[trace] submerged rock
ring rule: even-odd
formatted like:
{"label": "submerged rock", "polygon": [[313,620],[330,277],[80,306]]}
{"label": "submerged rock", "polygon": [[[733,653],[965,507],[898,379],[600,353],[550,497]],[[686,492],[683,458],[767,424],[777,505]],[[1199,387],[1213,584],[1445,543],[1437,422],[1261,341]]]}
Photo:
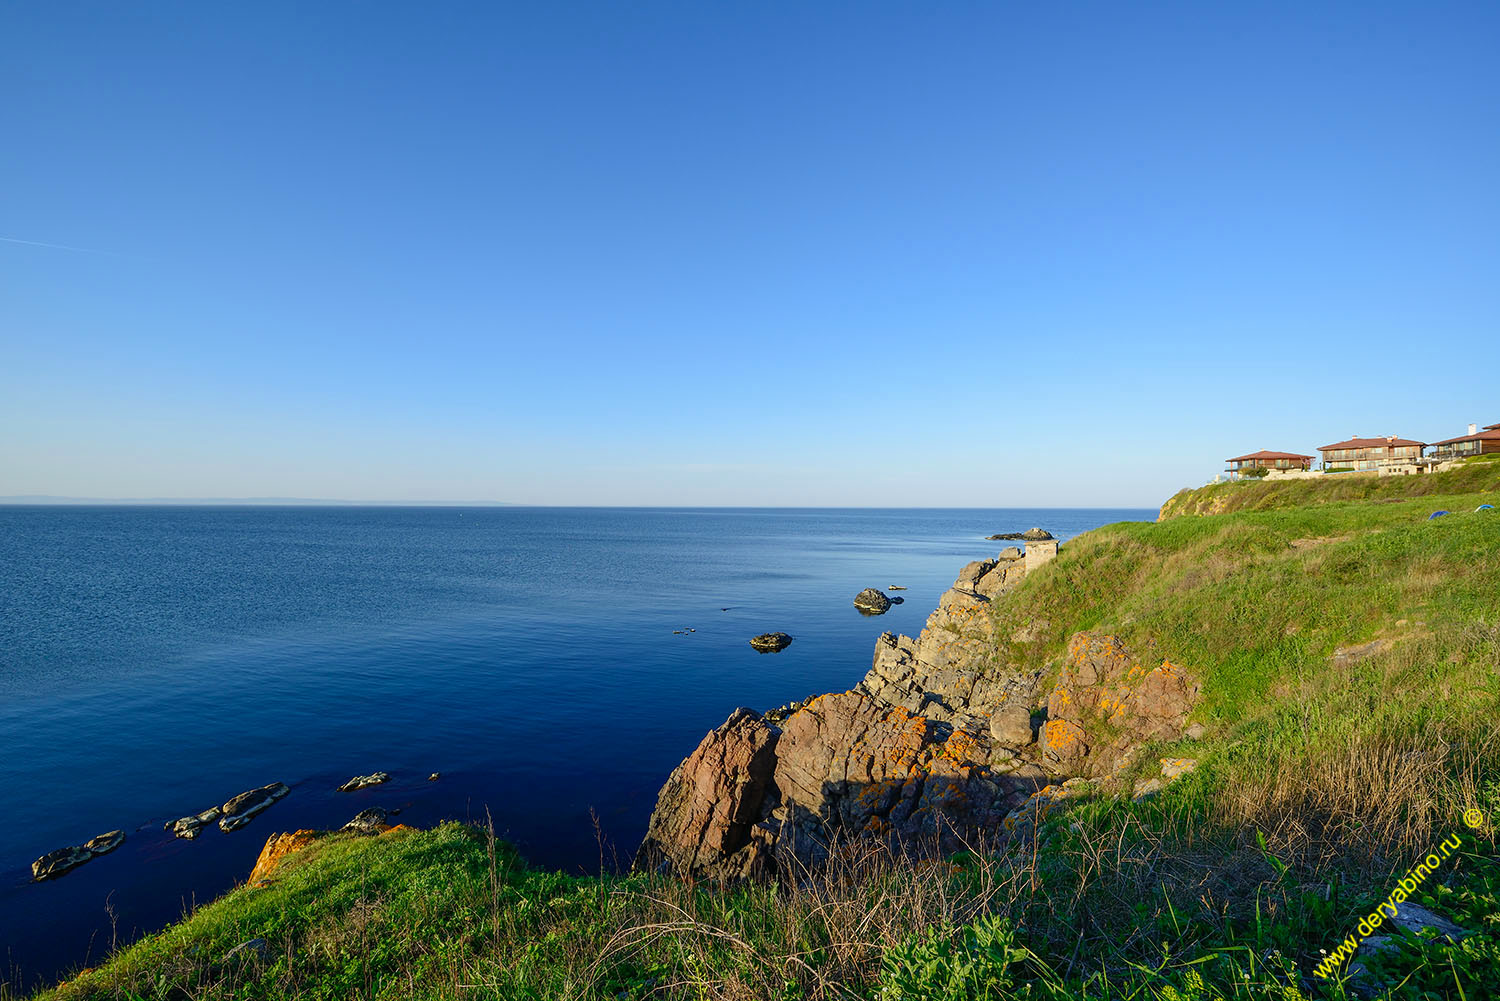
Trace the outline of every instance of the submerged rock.
{"label": "submerged rock", "polygon": [[276,782],[263,787],[244,792],[232,798],[221,807],[222,815],[217,824],[222,831],[229,832],[245,825],[255,816],[289,794],[289,789],[284,783]]}
{"label": "submerged rock", "polygon": [[890,598],[882,592],[874,588],[865,588],[854,599],[854,605],[861,612],[868,615],[877,615],[882,614],[888,610],[892,603]]}
{"label": "submerged rock", "polygon": [[390,780],[390,776],[387,772],[380,771],[368,775],[356,776],[338,787],[338,791],[349,792],[358,790],[382,784]]}
{"label": "submerged rock", "polygon": [[782,632],[777,632],[758,635],[749,640],[750,645],[755,649],[761,652],[777,652],[783,649],[792,642],[792,637]]}

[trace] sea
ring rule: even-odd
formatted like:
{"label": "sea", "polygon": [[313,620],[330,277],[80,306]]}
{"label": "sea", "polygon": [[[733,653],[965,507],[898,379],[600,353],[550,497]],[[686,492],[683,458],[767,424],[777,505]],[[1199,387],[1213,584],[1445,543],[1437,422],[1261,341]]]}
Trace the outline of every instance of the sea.
{"label": "sea", "polygon": [[[4,506],[0,514],[0,979],[19,990],[45,984],[185,915],[244,880],[270,833],[340,826],[369,806],[401,811],[395,821],[423,827],[451,819],[492,825],[535,865],[576,873],[629,865],[666,774],[738,705],[762,710],[859,682],[882,630],[915,635],[962,565],[1005,546],[984,536],[1042,526],[1062,540],[1111,521],[1154,519],[1155,509],[634,509],[492,507]],[[277,780],[292,792],[246,826],[229,834],[209,827],[194,841],[173,838],[162,825]],[[52,881],[32,883],[30,863],[40,855],[121,828],[125,844]],[[851,599],[872,585],[904,600],[879,617],[862,616]],[[794,642],[777,654],[758,654],[746,641],[767,630],[789,633]],[[381,770],[391,781],[356,793],[336,791],[348,778]]]}

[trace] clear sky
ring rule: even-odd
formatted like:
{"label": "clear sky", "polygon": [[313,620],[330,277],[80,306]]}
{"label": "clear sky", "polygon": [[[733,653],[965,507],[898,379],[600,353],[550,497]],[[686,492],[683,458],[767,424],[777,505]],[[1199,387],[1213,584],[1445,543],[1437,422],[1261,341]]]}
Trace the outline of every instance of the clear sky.
{"label": "clear sky", "polygon": [[488,499],[535,504],[1065,506],[1150,505],[1221,470],[1223,458],[1261,448],[1306,452],[1356,432],[1436,440],[1500,418],[1500,5],[1492,3],[659,3],[47,3],[0,6],[0,495]]}

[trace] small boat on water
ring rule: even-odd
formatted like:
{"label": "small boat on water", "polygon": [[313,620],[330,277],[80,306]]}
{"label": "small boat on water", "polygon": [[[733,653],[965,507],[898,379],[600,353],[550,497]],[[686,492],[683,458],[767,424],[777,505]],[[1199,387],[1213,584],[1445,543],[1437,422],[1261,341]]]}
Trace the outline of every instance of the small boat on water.
{"label": "small boat on water", "polygon": [[908,589],[904,586],[894,585],[888,585],[888,590],[898,591]]}

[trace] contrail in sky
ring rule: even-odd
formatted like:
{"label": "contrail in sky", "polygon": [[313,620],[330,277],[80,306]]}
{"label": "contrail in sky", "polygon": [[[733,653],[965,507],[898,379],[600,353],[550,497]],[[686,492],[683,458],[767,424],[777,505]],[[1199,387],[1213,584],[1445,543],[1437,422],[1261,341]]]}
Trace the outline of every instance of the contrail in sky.
{"label": "contrail in sky", "polygon": [[128,256],[111,251],[77,247],[29,240],[0,236],[0,242],[3,242],[54,249],[74,252],[112,256]]}

